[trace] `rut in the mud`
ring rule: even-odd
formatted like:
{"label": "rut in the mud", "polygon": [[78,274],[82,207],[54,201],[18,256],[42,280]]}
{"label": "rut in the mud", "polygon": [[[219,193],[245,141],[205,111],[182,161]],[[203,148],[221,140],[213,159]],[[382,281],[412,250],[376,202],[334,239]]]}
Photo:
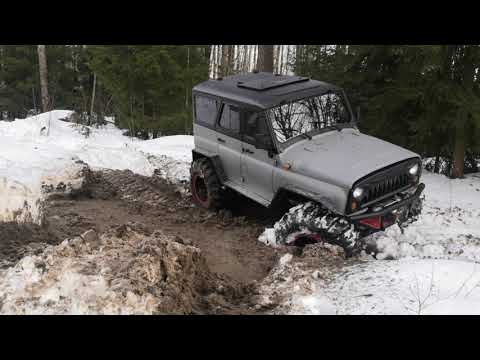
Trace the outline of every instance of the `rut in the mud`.
{"label": "rut in the mud", "polygon": [[182,190],[158,177],[143,177],[128,171],[108,171],[94,173],[91,182],[79,198],[58,198],[50,200],[46,210],[47,228],[59,239],[75,236],[91,228],[101,232],[126,223],[135,222],[149,233],[159,229],[168,235],[177,236],[201,249],[207,260],[207,264],[213,272],[224,275],[246,284],[264,278],[273,266],[277,257],[275,251],[261,244],[256,240],[266,226],[257,220],[263,210],[246,201],[245,206],[233,208],[232,211],[221,211],[217,214],[195,207],[187,196],[181,194]]}
{"label": "rut in the mud", "polygon": [[68,238],[72,239],[93,228],[99,233],[108,233],[129,224],[148,236],[160,231],[167,236],[172,236],[180,243],[194,245],[200,249],[210,272],[223,279],[224,283],[244,293],[237,303],[220,311],[239,312],[249,312],[249,295],[256,281],[260,281],[266,277],[276,262],[279,251],[265,246],[257,241],[267,222],[272,221],[265,210],[245,199],[236,199],[229,210],[223,210],[217,213],[207,211],[194,206],[183,188],[170,184],[158,177],[143,177],[128,171],[89,172],[87,184],[81,191],[66,195],[54,194],[45,205],[45,223],[43,227],[32,225],[0,224],[0,265],[4,268],[12,266],[24,256],[42,253],[47,245],[56,245]]}
{"label": "rut in the mud", "polygon": [[12,266],[26,254],[33,254],[43,250],[48,244],[58,244],[62,239],[58,238],[55,233],[48,228],[43,227],[33,224],[0,223],[0,269]]}

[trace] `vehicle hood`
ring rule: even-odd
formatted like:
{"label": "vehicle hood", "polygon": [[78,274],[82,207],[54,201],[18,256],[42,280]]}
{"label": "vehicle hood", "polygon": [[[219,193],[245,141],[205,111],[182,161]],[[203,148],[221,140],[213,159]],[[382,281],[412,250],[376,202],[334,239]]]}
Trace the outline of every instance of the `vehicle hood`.
{"label": "vehicle hood", "polygon": [[292,171],[323,181],[350,189],[357,180],[375,171],[404,160],[415,157],[419,157],[419,155],[406,149],[374,137],[363,134],[355,129],[344,129],[340,132],[336,130],[314,136],[312,140],[305,139],[290,146],[280,154],[280,160],[283,164],[290,163]]}

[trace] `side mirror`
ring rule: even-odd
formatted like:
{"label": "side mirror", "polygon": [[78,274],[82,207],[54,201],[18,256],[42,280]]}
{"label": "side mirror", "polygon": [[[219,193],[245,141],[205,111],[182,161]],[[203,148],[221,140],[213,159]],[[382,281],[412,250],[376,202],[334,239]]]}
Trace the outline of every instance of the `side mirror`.
{"label": "side mirror", "polygon": [[357,106],[356,113],[356,122],[357,124],[360,123],[361,119],[360,108],[360,106]]}
{"label": "side mirror", "polygon": [[274,145],[270,135],[268,134],[257,134],[255,135],[256,147],[259,149],[261,149],[269,151],[273,151],[274,149]]}

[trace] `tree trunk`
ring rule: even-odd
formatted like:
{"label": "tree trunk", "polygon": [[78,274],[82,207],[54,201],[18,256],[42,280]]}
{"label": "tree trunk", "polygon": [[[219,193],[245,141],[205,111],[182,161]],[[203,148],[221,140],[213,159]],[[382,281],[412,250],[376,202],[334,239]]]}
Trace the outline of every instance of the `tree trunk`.
{"label": "tree trunk", "polygon": [[90,124],[92,123],[94,107],[95,98],[96,86],[96,73],[94,73],[93,85],[91,101],[90,116]]}
{"label": "tree trunk", "polygon": [[[466,126],[470,115],[467,109],[460,109],[460,115],[456,122],[455,139],[452,171],[451,178],[463,178],[464,174],[464,167],[466,147]],[[470,95],[473,91],[475,68],[473,60],[474,47],[470,45],[465,45],[464,55],[462,60],[463,64],[462,84],[465,90]]]}
{"label": "tree trunk", "polygon": [[47,69],[46,50],[45,45],[38,45],[37,49],[38,53],[39,63],[39,70],[41,90],[42,107],[42,111],[45,112],[49,111],[50,104],[50,100],[48,92],[48,73]]}
{"label": "tree trunk", "polygon": [[295,58],[295,75],[297,75],[302,74],[303,56],[303,45],[296,45]]}
{"label": "tree trunk", "polygon": [[220,77],[224,77],[229,75],[230,71],[231,53],[231,46],[229,45],[222,45],[221,57],[220,76]]}
{"label": "tree trunk", "polygon": [[464,175],[464,170],[465,148],[465,131],[464,122],[462,118],[458,123],[456,128],[455,135],[455,143],[453,159],[452,178],[462,178]]}
{"label": "tree trunk", "polygon": [[259,45],[258,47],[258,51],[257,70],[261,72],[268,72],[273,73],[274,67],[274,45]]}
{"label": "tree trunk", "polygon": [[437,152],[437,154],[435,158],[434,170],[433,172],[437,174],[439,173],[440,167],[440,156]]}

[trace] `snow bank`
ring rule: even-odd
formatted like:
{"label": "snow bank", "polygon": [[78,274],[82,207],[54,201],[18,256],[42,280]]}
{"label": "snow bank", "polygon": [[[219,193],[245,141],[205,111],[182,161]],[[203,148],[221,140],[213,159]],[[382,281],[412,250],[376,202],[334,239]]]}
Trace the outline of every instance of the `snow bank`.
{"label": "snow bank", "polygon": [[464,179],[452,180],[440,175],[426,173],[422,179],[426,183],[424,208],[420,219],[406,228],[403,235],[397,225],[387,229],[385,233],[375,234],[370,241],[379,250],[378,259],[396,259],[413,257],[417,258],[452,259],[480,262],[480,174],[469,175]]}
{"label": "snow bank", "polygon": [[[41,218],[41,203],[44,197],[42,190],[42,183],[53,186],[60,184],[79,183],[77,161],[81,160],[93,169],[130,170],[138,174],[146,176],[159,175],[174,183],[188,180],[193,144],[193,136],[174,136],[145,141],[124,136],[122,131],[110,123],[100,128],[79,126],[67,121],[74,112],[65,110],[56,110],[24,119],[18,119],[13,122],[0,122],[0,221],[30,221],[39,222]],[[88,131],[89,137],[85,136]]]}

